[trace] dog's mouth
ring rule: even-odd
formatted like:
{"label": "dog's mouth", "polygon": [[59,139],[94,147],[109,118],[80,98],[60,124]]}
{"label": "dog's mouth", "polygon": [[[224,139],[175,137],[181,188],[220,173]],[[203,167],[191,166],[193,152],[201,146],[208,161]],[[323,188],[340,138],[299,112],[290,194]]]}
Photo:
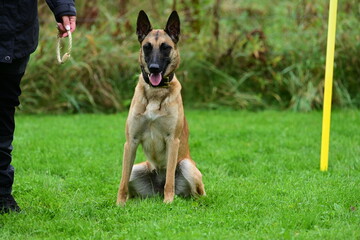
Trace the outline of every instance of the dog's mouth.
{"label": "dog's mouth", "polygon": [[151,84],[154,86],[158,86],[161,82],[163,77],[162,76],[162,72],[158,72],[160,73],[152,73],[148,74],[149,79]]}

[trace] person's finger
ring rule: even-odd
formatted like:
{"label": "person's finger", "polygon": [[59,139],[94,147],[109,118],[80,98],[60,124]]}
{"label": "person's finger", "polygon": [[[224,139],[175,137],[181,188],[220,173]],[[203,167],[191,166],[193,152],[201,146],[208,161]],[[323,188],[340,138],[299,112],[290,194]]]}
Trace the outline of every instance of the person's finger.
{"label": "person's finger", "polygon": [[70,23],[71,32],[74,32],[76,28],[76,16],[71,16],[69,17]]}
{"label": "person's finger", "polygon": [[70,29],[70,21],[69,16],[63,16],[62,18],[63,22],[62,23],[66,30],[69,31]]}
{"label": "person's finger", "polygon": [[57,23],[59,34],[58,33],[59,37],[66,37],[68,35],[66,30],[63,24],[61,23]]}
{"label": "person's finger", "polygon": [[66,32],[66,31],[62,23],[57,23],[58,30],[61,32]]}
{"label": "person's finger", "polygon": [[66,32],[64,33],[62,33],[61,37],[64,38],[68,36],[68,33]]}
{"label": "person's finger", "polygon": [[76,26],[76,16],[63,16],[62,18],[63,22],[62,23],[58,23],[59,35],[59,36],[63,38],[63,37],[67,37],[68,35],[67,31],[71,30],[69,31],[73,32],[75,30]]}

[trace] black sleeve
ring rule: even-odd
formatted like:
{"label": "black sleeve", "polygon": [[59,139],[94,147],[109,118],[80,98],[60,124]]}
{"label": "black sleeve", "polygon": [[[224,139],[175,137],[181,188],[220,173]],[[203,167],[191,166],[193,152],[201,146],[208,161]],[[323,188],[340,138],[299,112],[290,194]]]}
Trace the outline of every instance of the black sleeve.
{"label": "black sleeve", "polygon": [[62,16],[76,16],[75,0],[46,0],[47,3],[51,10],[54,14],[55,18],[57,22],[62,22]]}

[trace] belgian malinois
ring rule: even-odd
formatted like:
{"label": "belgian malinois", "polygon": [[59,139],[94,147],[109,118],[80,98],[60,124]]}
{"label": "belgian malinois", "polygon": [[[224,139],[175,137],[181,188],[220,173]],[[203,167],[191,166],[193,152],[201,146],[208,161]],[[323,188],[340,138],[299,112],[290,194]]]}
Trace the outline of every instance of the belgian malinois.
{"label": "belgian malinois", "polygon": [[[180,32],[180,20],[176,11],[172,12],[167,22],[165,29],[152,29],[149,19],[144,11],[140,11],[137,20],[137,35],[141,46],[139,60],[142,73],[140,75],[131,104],[126,124],[126,142],[124,146],[122,174],[117,200],[117,204],[124,205],[128,198],[137,196],[143,198],[159,194],[164,195],[164,203],[172,203],[175,194],[186,197],[191,196],[197,197],[205,194],[204,185],[202,181],[202,175],[191,158],[188,143],[188,126],[185,118],[181,94],[181,85],[174,73],[181,62],[177,45]],[[136,155],[137,148],[141,144],[148,161],[133,165]]]}

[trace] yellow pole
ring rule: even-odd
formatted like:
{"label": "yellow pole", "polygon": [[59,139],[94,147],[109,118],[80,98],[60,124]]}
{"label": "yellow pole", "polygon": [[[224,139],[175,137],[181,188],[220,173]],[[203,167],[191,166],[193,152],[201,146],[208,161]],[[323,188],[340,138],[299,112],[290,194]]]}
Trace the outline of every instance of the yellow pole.
{"label": "yellow pole", "polygon": [[327,45],[326,62],[325,80],[323,110],[322,135],[321,154],[320,171],[327,171],[328,169],[329,146],[330,136],[330,129],[331,107],[332,96],[333,74],[334,59],[335,43],[336,23],[337,7],[337,0],[330,0],[328,27]]}

